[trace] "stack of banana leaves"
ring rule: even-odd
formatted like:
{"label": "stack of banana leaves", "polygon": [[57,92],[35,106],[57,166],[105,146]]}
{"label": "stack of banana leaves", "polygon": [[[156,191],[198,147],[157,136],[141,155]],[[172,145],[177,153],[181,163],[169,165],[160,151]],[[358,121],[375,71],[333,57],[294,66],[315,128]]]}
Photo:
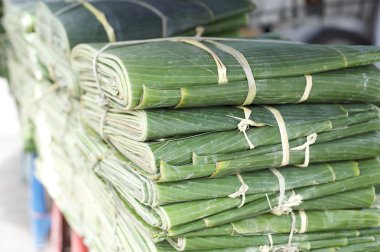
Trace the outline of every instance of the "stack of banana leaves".
{"label": "stack of banana leaves", "polygon": [[45,65],[49,66],[49,71],[54,80],[64,86],[68,86],[73,95],[78,96],[80,92],[76,73],[71,67],[69,60],[72,48],[80,43],[109,42],[166,37],[177,35],[197,35],[206,34],[216,36],[237,36],[238,30],[248,23],[248,14],[254,9],[254,5],[248,0],[237,0],[233,1],[227,0],[196,0],[192,1],[184,0],[115,0],[87,1],[80,0],[76,1],[42,2],[37,4],[36,9],[35,28],[39,43],[34,44],[41,52],[40,56]]}
{"label": "stack of banana leaves", "polygon": [[112,185],[118,198],[114,202],[117,214],[116,222],[122,234],[130,233],[126,242],[138,251],[378,251],[380,247],[379,237],[380,217],[374,186],[380,184],[380,127],[379,108],[372,104],[380,101],[380,71],[370,64],[380,61],[380,48],[368,46],[332,46],[312,45],[276,40],[253,40],[178,37],[174,38],[102,44],[83,44],[74,48],[72,54],[73,67],[79,71],[80,86],[82,90],[80,120],[83,127],[75,136],[75,148],[84,166],[99,176],[103,183]]}

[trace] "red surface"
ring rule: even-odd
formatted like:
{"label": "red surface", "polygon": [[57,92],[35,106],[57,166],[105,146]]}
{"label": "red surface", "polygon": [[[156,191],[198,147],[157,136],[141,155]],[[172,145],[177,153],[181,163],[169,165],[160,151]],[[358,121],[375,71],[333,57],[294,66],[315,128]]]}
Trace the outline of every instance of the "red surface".
{"label": "red surface", "polygon": [[53,202],[51,212],[51,224],[50,245],[50,251],[55,252],[63,252],[64,244],[64,235],[65,229],[66,227],[64,218],[62,214],[56,205]]}
{"label": "red surface", "polygon": [[70,234],[71,240],[71,248],[70,252],[88,252],[88,250],[86,246],[84,245],[82,237],[81,237],[73,230],[72,229]]}

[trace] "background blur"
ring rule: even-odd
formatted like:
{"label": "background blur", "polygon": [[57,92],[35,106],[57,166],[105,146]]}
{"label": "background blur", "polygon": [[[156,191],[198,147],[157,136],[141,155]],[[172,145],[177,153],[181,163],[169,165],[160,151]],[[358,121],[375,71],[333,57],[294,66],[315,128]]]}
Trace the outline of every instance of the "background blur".
{"label": "background blur", "polygon": [[[243,29],[243,35],[251,37],[266,33],[268,37],[279,35],[281,38],[312,43],[337,44],[375,44],[380,45],[380,0],[253,0],[257,5],[257,10],[250,15],[250,27]],[[9,94],[5,80],[0,79],[0,106],[1,110],[0,129],[0,235],[0,252],[25,252],[34,251],[29,220],[28,207],[28,193],[25,172],[20,167],[22,160],[22,151],[17,112],[13,101]]]}

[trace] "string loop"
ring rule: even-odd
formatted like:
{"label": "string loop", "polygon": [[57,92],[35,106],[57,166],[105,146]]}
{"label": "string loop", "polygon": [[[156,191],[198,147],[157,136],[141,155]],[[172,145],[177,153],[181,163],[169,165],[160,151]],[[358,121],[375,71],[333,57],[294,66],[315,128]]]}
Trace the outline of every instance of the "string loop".
{"label": "string loop", "polygon": [[243,177],[238,173],[236,174],[241,184],[240,188],[235,192],[229,195],[228,196],[228,197],[233,198],[237,198],[241,196],[242,198],[241,204],[237,207],[240,208],[243,206],[244,206],[246,199],[245,193],[246,195],[246,193],[249,189],[248,185],[244,182]]}

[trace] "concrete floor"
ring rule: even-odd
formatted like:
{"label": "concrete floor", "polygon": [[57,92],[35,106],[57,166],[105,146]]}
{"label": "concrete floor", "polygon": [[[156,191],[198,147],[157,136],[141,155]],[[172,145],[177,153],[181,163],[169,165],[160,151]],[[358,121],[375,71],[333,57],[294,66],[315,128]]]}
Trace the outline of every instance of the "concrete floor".
{"label": "concrete floor", "polygon": [[22,178],[19,163],[20,163],[21,143],[19,128],[16,109],[13,100],[9,94],[6,82],[0,79],[0,171],[0,251],[5,252],[30,252],[34,251],[33,246],[29,219],[28,214],[28,196],[27,185]]}

